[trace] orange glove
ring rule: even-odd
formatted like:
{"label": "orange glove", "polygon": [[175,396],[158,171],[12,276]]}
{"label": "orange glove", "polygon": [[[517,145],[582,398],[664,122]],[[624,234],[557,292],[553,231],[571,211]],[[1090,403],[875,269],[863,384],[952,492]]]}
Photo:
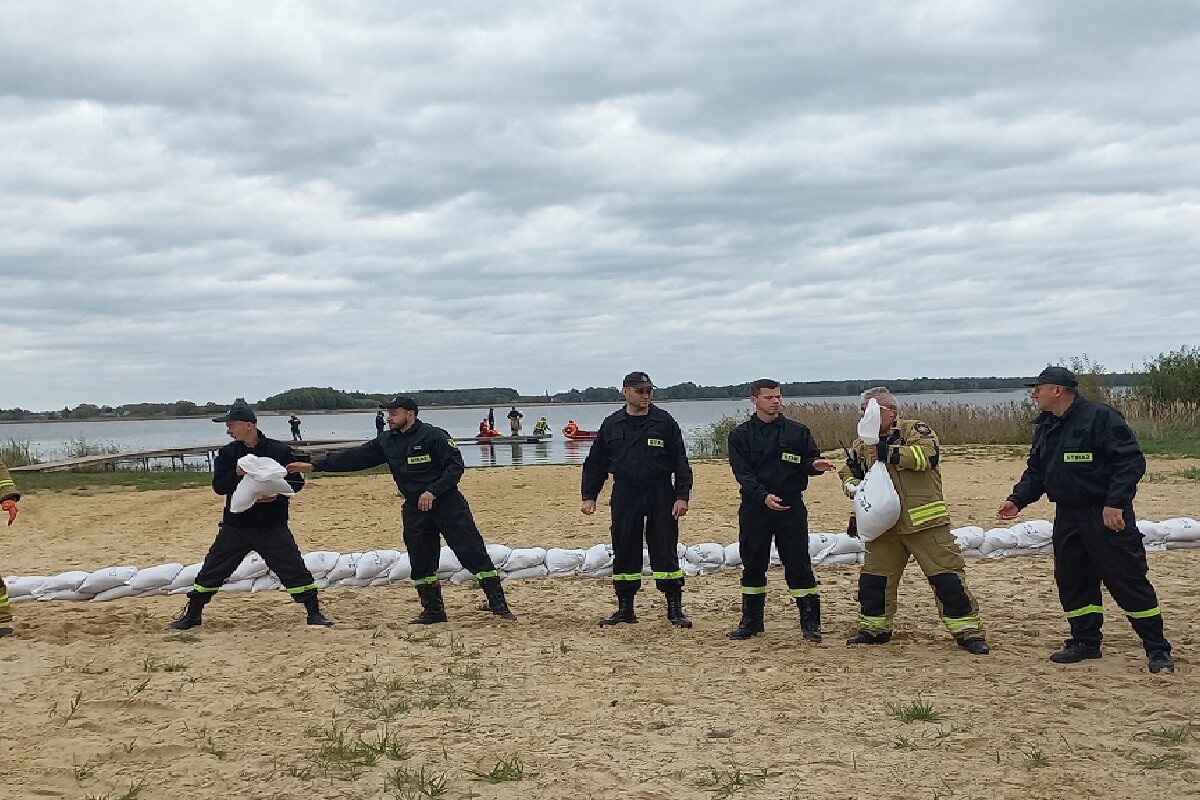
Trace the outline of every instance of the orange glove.
{"label": "orange glove", "polygon": [[17,517],[18,511],[16,501],[10,500],[5,500],[0,503],[0,508],[7,512],[8,518],[7,526],[11,526]]}

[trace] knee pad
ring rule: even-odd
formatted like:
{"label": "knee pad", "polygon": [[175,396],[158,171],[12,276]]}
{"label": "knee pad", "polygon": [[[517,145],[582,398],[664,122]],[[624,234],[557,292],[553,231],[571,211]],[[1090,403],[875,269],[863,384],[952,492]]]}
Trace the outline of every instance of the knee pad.
{"label": "knee pad", "polygon": [[886,599],[885,599],[888,577],[864,573],[859,575],[858,598],[862,614],[866,616],[881,617],[885,615]]}
{"label": "knee pad", "polygon": [[969,616],[973,613],[972,605],[959,576],[953,572],[944,572],[929,577],[928,579],[943,608],[943,614],[948,617],[964,617]]}

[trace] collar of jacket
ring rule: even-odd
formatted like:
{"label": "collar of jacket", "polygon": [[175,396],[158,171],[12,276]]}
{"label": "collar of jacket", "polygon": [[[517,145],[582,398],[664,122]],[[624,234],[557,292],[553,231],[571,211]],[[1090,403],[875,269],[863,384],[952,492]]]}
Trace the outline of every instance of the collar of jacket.
{"label": "collar of jacket", "polygon": [[1072,402],[1064,412],[1060,418],[1048,411],[1042,411],[1033,421],[1035,425],[1052,425],[1056,423],[1060,424],[1064,422],[1085,402],[1085,398],[1077,393]]}
{"label": "collar of jacket", "polygon": [[647,419],[651,418],[660,419],[666,414],[659,407],[652,403],[649,407],[647,415],[630,415],[626,406],[622,406],[620,410],[622,420],[626,421],[630,419]]}
{"label": "collar of jacket", "polygon": [[388,428],[389,432],[392,436],[399,437],[407,437],[413,435],[418,432],[425,423],[418,419],[405,431]]}

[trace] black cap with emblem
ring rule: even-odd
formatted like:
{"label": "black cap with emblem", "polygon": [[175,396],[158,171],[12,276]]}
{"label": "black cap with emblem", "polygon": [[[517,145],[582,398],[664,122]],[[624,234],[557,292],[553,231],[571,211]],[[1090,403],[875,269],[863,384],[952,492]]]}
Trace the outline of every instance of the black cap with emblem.
{"label": "black cap with emblem", "polygon": [[395,395],[386,402],[381,404],[379,408],[388,409],[404,409],[416,413],[418,410],[418,404],[410,397],[399,395]]}
{"label": "black cap with emblem", "polygon": [[625,388],[655,388],[650,378],[647,373],[640,371],[635,371],[628,374],[624,377],[622,386]]}
{"label": "black cap with emblem", "polygon": [[1024,381],[1023,385],[1030,387],[1041,385],[1058,385],[1073,389],[1079,385],[1075,375],[1067,368],[1060,366],[1047,366],[1037,377]]}

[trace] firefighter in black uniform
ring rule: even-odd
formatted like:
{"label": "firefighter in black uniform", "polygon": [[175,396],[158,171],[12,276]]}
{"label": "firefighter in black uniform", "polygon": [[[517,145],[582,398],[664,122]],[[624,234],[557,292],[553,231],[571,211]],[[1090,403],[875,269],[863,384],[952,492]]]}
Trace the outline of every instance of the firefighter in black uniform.
{"label": "firefighter in black uniform", "polygon": [[1145,460],[1133,433],[1121,415],[1111,407],[1078,396],[1076,376],[1063,367],[1050,366],[1026,385],[1033,386],[1031,397],[1042,412],[1037,419],[1026,470],[997,513],[1001,519],[1011,519],[1045,493],[1056,506],[1053,535],[1055,578],[1062,606],[1070,624],[1071,638],[1049,657],[1056,663],[1072,663],[1101,657],[1103,613],[1101,583],[1105,585],[1144,644],[1150,672],[1175,671],[1154,587],[1147,578],[1148,563],[1132,505],[1138,483],[1145,471]]}
{"label": "firefighter in black uniform", "polygon": [[652,404],[653,384],[647,373],[634,371],[624,377],[622,391],[627,405],[604,419],[583,466],[581,488],[583,514],[592,515],[608,473],[614,478],[610,502],[612,543],[614,554],[613,579],[618,609],[599,623],[603,626],[637,622],[634,599],[642,580],[642,543],[644,535],[657,588],[665,595],[668,621],[684,629],[692,626],[682,607],[683,574],[678,557],[679,518],[686,515],[693,477],[679,425],[667,412]]}
{"label": "firefighter in black uniform", "polygon": [[785,580],[798,608],[803,638],[815,642],[821,642],[821,619],[820,600],[808,548],[808,517],[801,493],[807,488],[809,477],[836,469],[833,463],[820,457],[820,451],[807,426],[783,416],[780,383],[771,379],[760,379],[749,385],[755,414],[728,434],[729,464],[740,486],[739,549],[743,565],[741,585],[742,617],[737,627],[727,635],[732,639],[744,640],[763,632],[767,578],[773,537],[785,571]]}
{"label": "firefighter in black uniform", "polygon": [[[305,606],[308,625],[327,626],[334,624],[320,611],[316,581],[306,567],[288,524],[289,497],[274,495],[262,497],[246,511],[234,514],[230,509],[231,497],[245,474],[237,462],[242,456],[253,455],[272,459],[284,466],[296,459],[291,447],[266,437],[257,429],[255,411],[239,398],[223,417],[213,420],[225,423],[227,432],[235,440],[220,449],[214,460],[213,492],[226,496],[224,514],[215,540],[210,548],[196,577],[184,611],[169,627],[178,630],[185,630],[201,625],[203,608],[251,551],[257,552],[279,579],[294,601]],[[289,475],[286,480],[296,493],[303,488],[304,480],[301,475]]]}
{"label": "firefighter in black uniform", "polygon": [[493,564],[466,500],[457,486],[465,470],[461,453],[446,431],[418,420],[418,406],[412,398],[396,395],[386,403],[389,430],[363,445],[317,458],[312,464],[296,463],[287,465],[289,472],[325,471],[344,472],[363,470],[386,463],[404,500],[402,507],[403,537],[411,565],[411,578],[417,589],[423,612],[411,620],[411,624],[433,624],[447,621],[441,588],[437,576],[441,535],[465,568],[472,572],[483,590],[492,613],[508,620],[516,619],[507,604],[498,571]]}

